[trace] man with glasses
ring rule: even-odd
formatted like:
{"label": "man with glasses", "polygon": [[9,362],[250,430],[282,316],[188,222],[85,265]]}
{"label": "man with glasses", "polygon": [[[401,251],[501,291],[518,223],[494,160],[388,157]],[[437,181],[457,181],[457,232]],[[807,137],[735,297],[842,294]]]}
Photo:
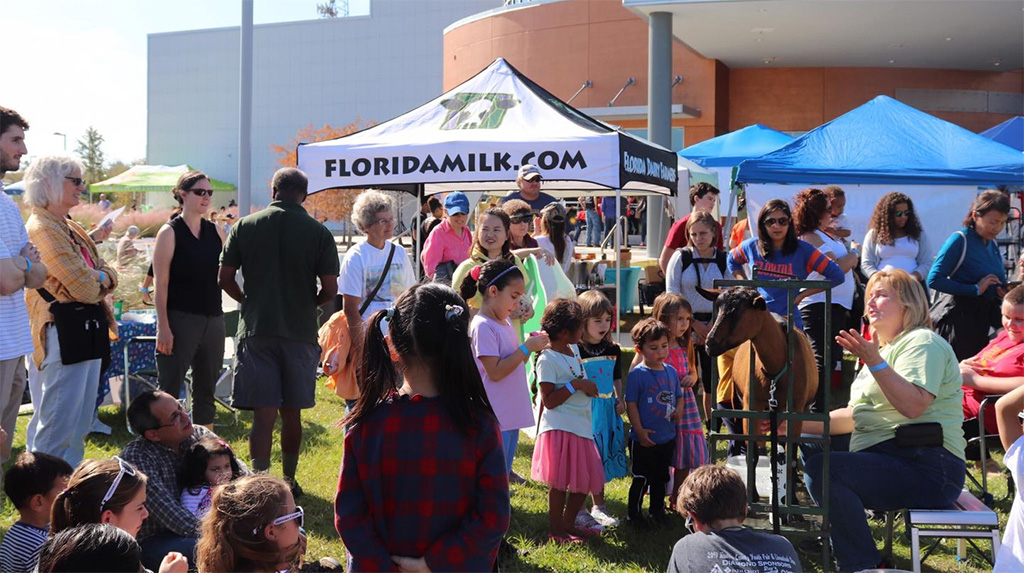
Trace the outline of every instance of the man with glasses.
{"label": "man with glasses", "polygon": [[18,171],[21,157],[28,152],[24,140],[29,124],[16,111],[0,107],[0,323],[4,331],[0,339],[0,427],[7,435],[0,434],[0,465],[7,462],[10,454],[18,413],[27,380],[24,356],[33,352],[33,342],[23,288],[41,288],[47,276],[47,267],[41,262],[39,252],[30,241],[18,206],[4,191],[2,178],[9,171]]}
{"label": "man with glasses", "polygon": [[502,199],[500,203],[505,203],[514,199],[519,199],[524,201],[529,204],[532,211],[535,216],[548,204],[557,201],[555,197],[540,191],[542,177],[540,172],[536,166],[529,164],[524,164],[519,170],[516,182],[519,191],[511,193]]}
{"label": "man with glasses", "polygon": [[[158,391],[145,391],[135,398],[128,408],[129,424],[137,437],[124,448],[120,457],[148,476],[146,505],[149,513],[137,536],[143,550],[143,563],[148,569],[157,570],[163,557],[173,551],[180,552],[194,562],[194,551],[199,531],[199,519],[181,504],[178,474],[183,458],[193,445],[205,437],[216,436],[204,427],[193,425],[188,414],[172,395]],[[248,469],[239,461],[243,473],[248,474]]]}
{"label": "man with glasses", "polygon": [[[233,406],[255,411],[249,443],[253,470],[259,472],[269,472],[273,430],[279,411],[282,419],[281,446],[284,479],[289,482],[294,497],[301,497],[302,491],[295,479],[302,439],[301,410],[315,406],[316,369],[321,355],[317,342],[318,306],[333,301],[338,291],[339,260],[337,248],[332,233],[303,209],[308,183],[306,175],[296,168],[282,168],[274,174],[272,182],[272,203],[260,212],[242,217],[232,228],[222,252],[219,283],[226,293],[240,303],[240,314],[233,394]],[[240,269],[244,279],[244,294],[235,277]]]}

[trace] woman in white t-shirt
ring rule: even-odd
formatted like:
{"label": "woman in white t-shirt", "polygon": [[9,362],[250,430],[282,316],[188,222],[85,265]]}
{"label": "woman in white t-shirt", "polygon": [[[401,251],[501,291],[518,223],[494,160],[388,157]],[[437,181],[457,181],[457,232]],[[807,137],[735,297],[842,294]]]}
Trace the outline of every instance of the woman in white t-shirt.
{"label": "woman in white t-shirt", "polygon": [[[797,301],[804,324],[804,330],[811,342],[819,372],[823,373],[820,377],[812,410],[818,412],[829,412],[829,405],[824,403],[824,387],[831,382],[831,373],[841,369],[842,351],[835,338],[846,323],[852,306],[855,286],[852,270],[858,263],[859,255],[854,247],[849,252],[843,243],[825,232],[833,220],[831,198],[823,190],[810,188],[797,193],[793,214],[794,224],[800,239],[809,243],[835,262],[844,273],[844,282],[831,290],[831,305],[826,309],[825,293],[821,291],[805,296]],[[830,364],[824,365],[825,342],[830,344]],[[806,280],[826,280],[824,275],[812,272]],[[825,332],[826,310],[830,316],[830,332]]]}
{"label": "woman in white t-shirt", "polygon": [[[1024,386],[1020,386],[998,399],[995,405],[1000,440],[1005,450],[1004,463],[1011,473],[1014,483],[1020,484],[1024,470],[1024,457],[1021,452],[1024,447],[1024,429],[1019,415],[1024,407]],[[1014,498],[1004,531],[1004,536],[995,562],[994,573],[1007,572],[1005,573],[1024,571],[1024,502],[1018,493]]]}
{"label": "woman in white t-shirt", "polygon": [[[405,249],[392,240],[395,224],[395,205],[391,197],[379,190],[369,189],[360,194],[353,205],[351,219],[356,228],[366,235],[366,240],[355,244],[346,252],[341,263],[339,281],[339,292],[343,298],[343,310],[346,316],[354,346],[361,338],[364,320],[379,310],[389,308],[400,294],[416,283],[413,267]],[[379,288],[373,293],[383,273],[387,273]],[[365,304],[372,293],[372,300]],[[391,263],[386,265],[390,255]]]}
{"label": "woman in white t-shirt", "polygon": [[568,273],[574,254],[574,244],[566,231],[566,218],[567,214],[564,206],[559,203],[550,203],[540,211],[540,224],[539,233],[535,238],[539,247],[549,252],[553,253],[565,272]]}
{"label": "woman in white t-shirt", "polygon": [[925,234],[914,210],[913,203],[909,196],[899,192],[892,192],[882,197],[875,206],[863,244],[861,259],[861,270],[869,277],[880,270],[902,269],[919,281],[924,281],[932,265],[934,257],[928,247]]}

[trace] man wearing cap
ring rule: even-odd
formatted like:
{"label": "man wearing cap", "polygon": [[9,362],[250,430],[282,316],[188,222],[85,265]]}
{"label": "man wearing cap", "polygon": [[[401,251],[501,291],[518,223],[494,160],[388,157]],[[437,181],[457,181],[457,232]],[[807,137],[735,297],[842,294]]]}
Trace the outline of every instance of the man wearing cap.
{"label": "man wearing cap", "polygon": [[536,166],[529,164],[524,164],[519,170],[516,182],[519,190],[508,195],[502,199],[502,203],[515,199],[520,199],[529,204],[535,216],[547,205],[558,200],[556,198],[540,191],[541,182],[542,178],[540,172]]}
{"label": "man wearing cap", "polygon": [[469,200],[464,193],[456,191],[448,194],[444,201],[445,215],[444,220],[431,231],[425,242],[421,256],[421,260],[425,273],[436,281],[450,285],[454,271],[459,264],[469,258],[473,237],[467,226],[469,207]]}

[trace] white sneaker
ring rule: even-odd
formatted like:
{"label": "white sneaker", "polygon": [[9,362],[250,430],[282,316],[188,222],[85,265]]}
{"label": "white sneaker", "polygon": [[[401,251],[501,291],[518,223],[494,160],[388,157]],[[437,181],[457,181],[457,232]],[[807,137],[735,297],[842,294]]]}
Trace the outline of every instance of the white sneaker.
{"label": "white sneaker", "polygon": [[581,509],[577,515],[574,524],[576,528],[583,529],[588,529],[595,530],[599,532],[603,532],[605,527],[601,524],[585,510]]}
{"label": "white sneaker", "polygon": [[615,527],[619,525],[619,520],[606,513],[604,506],[599,506],[595,505],[590,512],[590,516],[597,522],[604,527],[607,528]]}

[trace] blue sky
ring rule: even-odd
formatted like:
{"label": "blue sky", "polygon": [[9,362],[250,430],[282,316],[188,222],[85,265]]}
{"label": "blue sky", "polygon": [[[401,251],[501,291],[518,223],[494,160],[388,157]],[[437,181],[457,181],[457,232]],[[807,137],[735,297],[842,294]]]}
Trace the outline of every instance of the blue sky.
{"label": "blue sky", "polygon": [[[131,161],[146,156],[146,34],[184,30],[238,26],[241,18],[241,0],[0,0],[0,52],[3,63],[3,79],[0,83],[0,105],[18,110],[32,125],[27,135],[30,156],[62,152],[64,139],[53,132],[66,133],[69,152],[88,127],[93,124],[106,139],[103,148],[109,160]],[[317,0],[254,0],[254,24],[315,19]],[[366,15],[370,9],[370,0],[349,0],[350,15]]]}

